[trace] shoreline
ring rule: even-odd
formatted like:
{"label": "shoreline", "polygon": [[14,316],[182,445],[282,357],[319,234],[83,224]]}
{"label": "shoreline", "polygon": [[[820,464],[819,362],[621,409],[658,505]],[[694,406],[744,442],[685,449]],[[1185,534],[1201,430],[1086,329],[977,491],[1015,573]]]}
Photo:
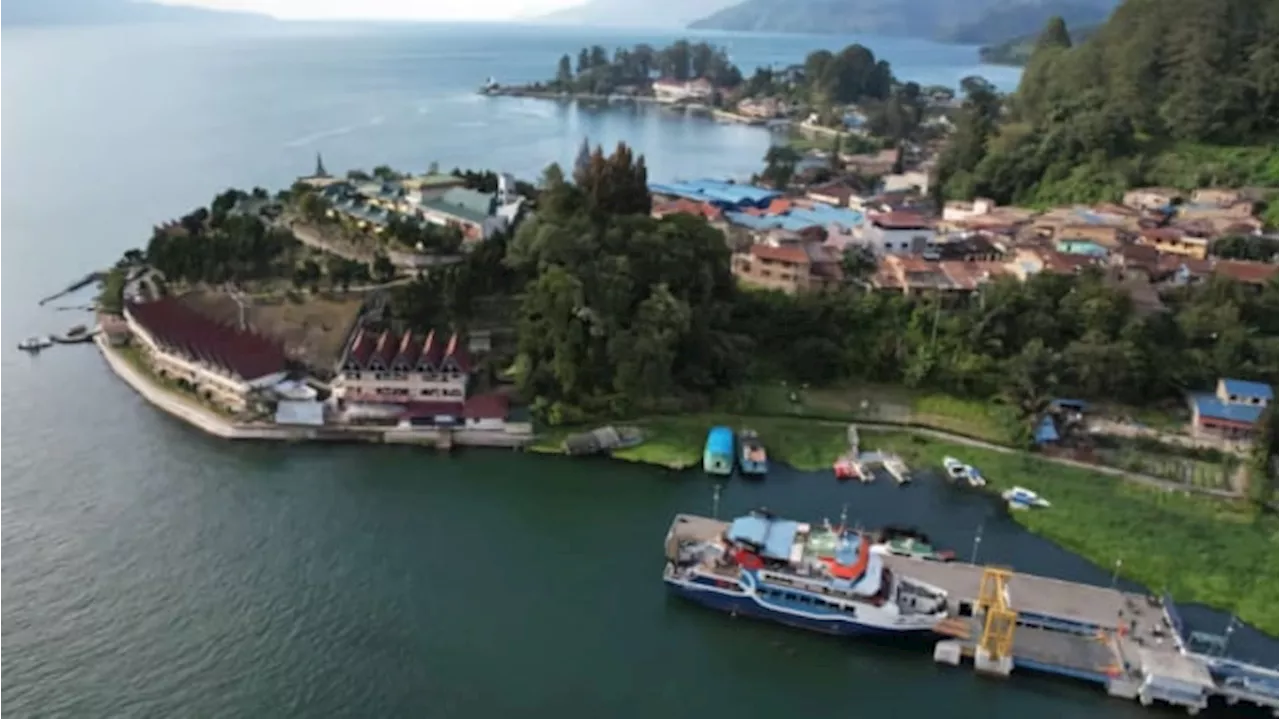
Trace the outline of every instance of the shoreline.
{"label": "shoreline", "polygon": [[[1153,477],[1146,481],[1126,481],[1124,471],[1040,455],[928,428],[859,422],[864,449],[897,453],[911,467],[940,476],[942,457],[955,456],[980,468],[989,481],[984,488],[971,490],[1003,506],[1000,493],[1015,486],[1023,486],[1054,502],[1050,509],[1008,513],[1009,518],[1030,533],[1050,541],[1103,569],[1121,561],[1120,575],[1150,589],[1169,591],[1176,601],[1230,613],[1269,637],[1278,637],[1274,585],[1224,593],[1242,557],[1275,562],[1274,519],[1242,499],[1232,501],[1180,491]],[[747,423],[759,432],[774,461],[815,475],[807,479],[835,482],[830,461],[848,448],[844,438],[848,422],[794,417],[789,419],[718,415],[653,418],[627,421],[651,434],[643,445],[613,453],[612,459],[648,464],[672,471],[686,471],[700,466],[701,444],[709,425]],[[1213,538],[1206,552],[1180,564],[1175,547],[1184,546],[1186,537]],[[560,455],[557,440],[563,430],[537,439],[528,451]],[[1171,565],[1186,568],[1170,573]]]}
{"label": "shoreline", "polygon": [[[1229,602],[1217,590],[1231,556],[1273,551],[1277,548],[1260,549],[1257,510],[1242,502],[1175,491],[1168,481],[1056,457],[1047,457],[933,428],[858,421],[867,448],[898,453],[912,466],[936,469],[942,456],[955,455],[980,467],[990,480],[980,492],[998,501],[999,492],[1019,484],[1053,500],[1053,509],[1013,513],[1010,518],[1029,532],[1044,537],[1100,567],[1122,559],[1125,577],[1145,586],[1167,588],[1175,599],[1233,613],[1268,636],[1277,637],[1274,598],[1235,593]],[[424,428],[328,426],[317,428],[238,422],[156,383],[100,334],[93,339],[111,371],[158,410],[210,436],[235,441],[311,442],[421,445],[449,451],[453,446],[500,447],[561,456],[560,436],[578,428],[560,428],[548,433]],[[808,417],[767,417],[748,415],[678,415],[636,420],[649,435],[645,444],[611,453],[613,459],[684,472],[699,466],[705,430],[713,424],[748,425],[759,431],[775,460],[803,472],[825,473],[834,458],[848,449],[845,431],[850,422]],[[1179,534],[1220,537],[1219,551],[1201,556],[1202,567],[1189,566],[1184,574],[1167,573],[1167,547],[1179,545]]]}
{"label": "shoreline", "polygon": [[483,90],[478,94],[488,97],[503,97],[524,98],[563,102],[580,102],[623,105],[630,104],[659,106],[677,109],[691,110],[708,115],[713,119],[722,123],[765,128],[772,123],[785,122],[788,127],[797,124],[786,118],[768,119],[743,115],[734,111],[715,107],[701,103],[672,102],[652,96],[636,95],[603,95],[591,93],[569,93],[518,88],[499,88],[491,90]]}
{"label": "shoreline", "polygon": [[430,446],[445,450],[458,446],[520,449],[533,440],[533,435],[518,432],[466,429],[330,426],[320,427],[282,427],[277,425],[236,422],[156,384],[151,378],[145,376],[111,346],[103,334],[99,334],[93,340],[110,370],[151,405],[165,414],[215,438],[234,441],[316,442],[335,443],[398,444]]}

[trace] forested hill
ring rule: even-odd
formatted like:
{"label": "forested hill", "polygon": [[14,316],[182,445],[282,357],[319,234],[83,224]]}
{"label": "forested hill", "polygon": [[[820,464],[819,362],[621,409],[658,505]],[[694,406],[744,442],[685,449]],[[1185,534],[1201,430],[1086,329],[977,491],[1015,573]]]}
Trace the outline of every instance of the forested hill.
{"label": "forested hill", "polygon": [[707,16],[691,24],[689,28],[737,31],[810,33],[815,34],[880,34],[973,44],[994,43],[1035,32],[1052,16],[1064,16],[1073,26],[1100,23],[1115,6],[1115,0],[971,0],[967,3],[948,0],[744,0]]}
{"label": "forested hill", "polygon": [[165,22],[212,23],[271,21],[269,16],[245,12],[219,11],[193,7],[167,5],[141,0],[5,0],[3,8],[2,26],[89,25]]}
{"label": "forested hill", "polygon": [[[1042,31],[1024,35],[993,45],[984,46],[979,49],[979,56],[982,63],[1023,67],[1028,61],[1037,44]],[[1080,44],[1097,32],[1101,25],[1093,24],[1068,30],[1072,44]],[[1071,22],[1067,21],[1068,28],[1072,28]]]}
{"label": "forested hill", "polygon": [[1277,6],[1274,0],[1126,0],[1092,38],[1074,48],[1062,21],[1056,18],[1039,38],[1015,95],[1001,99],[989,87],[974,87],[956,121],[957,130],[939,162],[940,190],[948,197],[988,196],[1000,201],[1037,205],[1118,199],[1126,188],[1149,183],[1187,188],[1208,185],[1277,187]]}

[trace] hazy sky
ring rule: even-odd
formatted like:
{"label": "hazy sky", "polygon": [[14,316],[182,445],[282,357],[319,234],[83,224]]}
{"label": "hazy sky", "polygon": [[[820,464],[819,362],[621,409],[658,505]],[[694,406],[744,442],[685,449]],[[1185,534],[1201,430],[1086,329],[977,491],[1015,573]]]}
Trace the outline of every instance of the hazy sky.
{"label": "hazy sky", "polygon": [[429,20],[507,20],[531,17],[567,7],[582,4],[583,0],[408,0],[160,0],[168,4],[175,4],[234,10],[247,10],[259,12],[283,19],[406,19]]}

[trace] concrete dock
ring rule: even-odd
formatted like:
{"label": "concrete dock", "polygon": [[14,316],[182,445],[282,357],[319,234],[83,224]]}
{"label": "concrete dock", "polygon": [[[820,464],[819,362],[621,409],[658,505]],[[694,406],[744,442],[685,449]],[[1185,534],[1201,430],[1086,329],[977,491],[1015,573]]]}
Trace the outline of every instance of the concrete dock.
{"label": "concrete dock", "polygon": [[[1158,702],[1179,706],[1196,715],[1215,696],[1230,704],[1242,702],[1269,708],[1280,717],[1280,684],[1276,670],[1188,652],[1181,639],[1182,624],[1173,602],[1119,590],[959,562],[945,563],[887,554],[882,559],[892,572],[934,585],[948,593],[949,616],[934,629],[943,639],[936,648],[934,660],[955,665],[968,656],[977,670],[1006,676],[1015,669],[1053,674],[1098,683],[1112,696],[1138,700],[1143,706]],[[668,535],[666,547],[669,557],[680,538],[710,541],[725,534],[729,523],[692,515],[678,515]],[[998,597],[993,606],[989,591],[984,605],[984,583],[998,578]],[[993,635],[994,619],[1004,619],[1000,638]]]}

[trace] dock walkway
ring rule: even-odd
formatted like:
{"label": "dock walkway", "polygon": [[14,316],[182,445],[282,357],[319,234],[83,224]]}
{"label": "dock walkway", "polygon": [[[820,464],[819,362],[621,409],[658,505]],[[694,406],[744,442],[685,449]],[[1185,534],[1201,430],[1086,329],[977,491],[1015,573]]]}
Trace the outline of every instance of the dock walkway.
{"label": "dock walkway", "polygon": [[[1113,696],[1136,699],[1146,706],[1156,700],[1184,707],[1191,715],[1200,712],[1215,695],[1230,704],[1245,702],[1278,711],[1280,700],[1276,670],[1225,659],[1207,657],[1188,652],[1180,639],[1181,623],[1174,609],[1154,597],[1030,574],[1010,572],[1005,584],[1007,607],[1017,614],[1011,644],[1005,663],[977,659],[984,618],[977,606],[986,567],[962,562],[945,563],[895,555],[883,555],[883,561],[892,571],[935,586],[949,594],[950,616],[934,629],[942,637],[934,659],[954,664],[964,655],[975,659],[975,666],[1005,674],[1015,667],[1099,683]],[[673,558],[678,539],[710,541],[724,534],[729,524],[696,515],[677,515],[665,543],[668,558]]]}

